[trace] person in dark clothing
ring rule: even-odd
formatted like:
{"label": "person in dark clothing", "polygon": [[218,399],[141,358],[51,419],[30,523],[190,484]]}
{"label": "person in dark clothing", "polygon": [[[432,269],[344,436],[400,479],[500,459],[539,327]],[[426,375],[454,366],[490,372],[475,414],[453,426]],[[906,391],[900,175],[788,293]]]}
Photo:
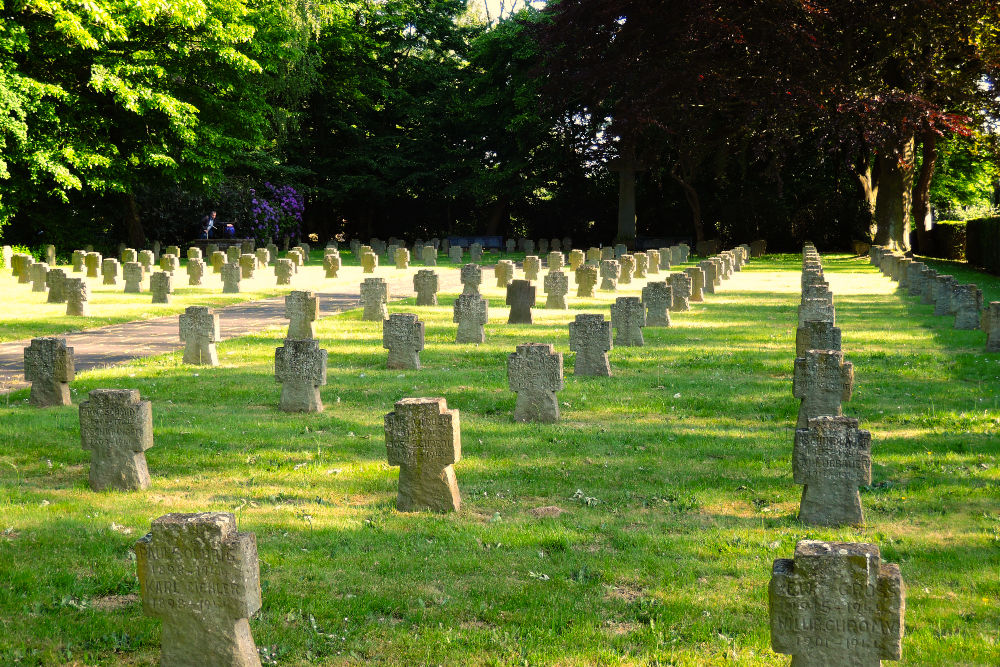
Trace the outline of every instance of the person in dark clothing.
{"label": "person in dark clothing", "polygon": [[211,211],[211,213],[202,219],[202,238],[207,239],[211,238],[212,232],[215,228],[216,216],[216,211]]}

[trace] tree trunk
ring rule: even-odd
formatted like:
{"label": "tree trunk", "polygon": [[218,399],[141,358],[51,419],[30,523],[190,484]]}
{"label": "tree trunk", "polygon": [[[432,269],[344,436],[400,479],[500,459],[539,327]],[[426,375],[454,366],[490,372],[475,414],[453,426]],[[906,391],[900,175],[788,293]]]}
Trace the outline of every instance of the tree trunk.
{"label": "tree trunk", "polygon": [[135,195],[131,192],[123,194],[124,204],[124,219],[129,245],[134,248],[139,249],[145,247],[145,233],[139,215]]}
{"label": "tree trunk", "polygon": [[932,238],[930,232],[931,217],[930,202],[930,189],[938,155],[937,146],[937,134],[932,131],[927,131],[921,136],[922,150],[922,162],[919,174],[913,192],[913,216],[916,229],[918,251],[926,255],[932,252]]}
{"label": "tree trunk", "polygon": [[508,202],[503,198],[498,198],[490,207],[488,213],[486,231],[487,235],[498,235],[502,223],[508,220],[507,210]]}
{"label": "tree trunk", "polygon": [[873,239],[877,231],[875,223],[876,203],[878,191],[879,177],[879,173],[877,169],[873,172],[870,157],[866,155],[863,159],[858,161],[854,168],[857,177],[861,195],[865,202],[868,208],[870,216],[870,226],[869,240]]}
{"label": "tree trunk", "polygon": [[704,232],[701,213],[700,200],[696,189],[679,174],[678,165],[676,162],[671,170],[671,177],[680,185],[691,210],[693,227],[695,232],[695,240],[696,244],[705,241],[705,237]]}
{"label": "tree trunk", "polygon": [[910,216],[912,205],[914,141],[911,136],[900,147],[899,152],[879,157],[879,185],[876,200],[876,229],[875,243],[879,245],[889,245],[904,252],[909,250]]}

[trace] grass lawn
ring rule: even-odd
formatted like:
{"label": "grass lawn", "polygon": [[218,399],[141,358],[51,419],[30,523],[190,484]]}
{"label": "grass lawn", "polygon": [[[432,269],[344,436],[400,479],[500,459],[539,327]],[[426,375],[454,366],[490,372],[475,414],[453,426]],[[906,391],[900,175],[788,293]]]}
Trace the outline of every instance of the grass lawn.
{"label": "grass lawn", "polygon": [[[667,328],[646,329],[644,348],[614,348],[611,378],[574,377],[566,324],[579,312],[607,312],[612,294],[583,302],[573,296],[570,311],[536,310],[532,326],[507,326],[501,291],[484,284],[491,308],[485,345],[455,345],[450,294],[435,308],[393,303],[389,310],[415,312],[427,323],[422,371],[386,371],[379,323],[361,322],[359,310],[324,319],[316,329],[330,359],[323,414],[290,416],[277,410],[280,387],[273,381],[273,355],[285,332],[277,330],[220,343],[220,368],[182,367],[180,352],[77,376],[74,401],[97,387],[137,388],[152,403],[156,445],[146,453],[153,487],[137,493],[91,492],[86,485],[89,455],[80,448],[77,408],[31,409],[22,390],[0,405],[0,664],[157,665],[160,623],[142,615],[131,545],[167,512],[233,511],[241,529],[257,533],[264,607],[249,623],[266,664],[505,665],[786,665],[789,659],[770,650],[766,598],[772,560],[790,556],[802,538],[875,542],[887,561],[900,564],[908,592],[903,662],[912,665],[1000,665],[1000,354],[985,354],[983,332],[954,330],[860,258],[824,256],[847,358],[855,365],[856,391],[845,411],[873,434],[873,485],[861,491],[868,525],[859,529],[812,528],[795,520],[801,489],[792,481],[791,456],[796,411],[791,382],[801,257],[781,255],[757,259]],[[460,411],[464,458],[455,466],[464,508],[451,515],[401,514],[394,509],[397,470],[386,466],[382,419],[397,399],[439,395]],[[566,357],[561,421],[553,426],[513,423],[514,397],[506,385],[505,360],[519,342],[552,342]],[[1000,300],[1000,280],[976,274],[989,299]],[[558,516],[535,510],[553,506],[566,511]],[[642,281],[621,293],[637,295]]]}
{"label": "grass lawn", "polygon": [[[189,305],[205,305],[216,307],[281,295],[297,289],[308,289],[331,292],[356,290],[364,277],[358,262],[349,250],[341,251],[342,266],[337,279],[327,279],[322,265],[323,248],[311,250],[311,261],[293,277],[291,286],[277,286],[273,267],[257,270],[254,278],[241,281],[240,294],[223,294],[221,276],[207,266],[202,286],[189,286],[186,270],[187,260],[182,258],[179,273],[174,276],[174,293],[169,304],[152,304],[149,289],[149,273],[144,280],[141,294],[123,293],[124,281],[120,276],[118,286],[104,286],[101,278],[85,278],[90,288],[90,317],[66,316],[66,303],[46,304],[47,294],[31,292],[31,284],[16,284],[9,269],[0,269],[0,281],[4,310],[0,317],[0,343],[59,334],[129,321],[154,318],[181,312]],[[411,263],[409,270],[398,270],[381,257],[381,264],[374,275],[390,279],[405,275],[410,276],[424,266],[419,262]],[[440,267],[459,267],[442,254],[437,259]],[[85,277],[85,273],[74,273],[70,265],[60,265],[70,277]],[[499,255],[487,252],[483,260],[495,263]]]}

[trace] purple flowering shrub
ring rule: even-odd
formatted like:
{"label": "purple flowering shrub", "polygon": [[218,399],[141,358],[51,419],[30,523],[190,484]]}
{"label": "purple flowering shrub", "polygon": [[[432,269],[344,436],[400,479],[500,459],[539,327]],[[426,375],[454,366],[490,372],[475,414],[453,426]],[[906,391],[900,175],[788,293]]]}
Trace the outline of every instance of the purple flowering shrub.
{"label": "purple flowering shrub", "polygon": [[251,217],[250,232],[260,245],[273,241],[277,242],[286,234],[293,240],[297,240],[301,232],[301,226],[304,203],[302,195],[291,185],[279,186],[266,182],[263,188],[249,190],[251,203],[250,210]]}

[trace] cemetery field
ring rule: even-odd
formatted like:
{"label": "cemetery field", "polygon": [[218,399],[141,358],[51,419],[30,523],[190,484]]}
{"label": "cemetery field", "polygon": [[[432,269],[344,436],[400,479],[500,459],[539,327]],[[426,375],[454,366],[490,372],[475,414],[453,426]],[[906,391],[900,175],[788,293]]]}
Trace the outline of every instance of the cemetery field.
{"label": "cemetery field", "polygon": [[[149,273],[144,277],[140,294],[127,294],[123,292],[124,281],[119,277],[118,286],[102,285],[102,277],[86,278],[90,291],[90,315],[86,317],[66,316],[66,303],[46,303],[46,293],[32,293],[30,284],[16,284],[8,269],[0,269],[0,295],[5,308],[0,317],[0,343],[40,336],[48,336],[136,320],[149,319],[183,312],[188,305],[204,305],[218,307],[285,294],[294,289],[308,289],[323,292],[356,292],[357,286],[364,278],[357,260],[349,250],[341,253],[343,266],[336,279],[326,279],[322,263],[322,249],[311,251],[311,261],[293,277],[291,286],[277,286],[273,267],[257,269],[254,278],[241,280],[239,294],[222,294],[222,277],[207,266],[202,286],[189,286],[186,270],[187,259],[182,259],[180,270],[173,278],[174,291],[169,304],[152,304],[149,289]],[[404,276],[408,277],[424,266],[418,262],[403,270],[381,264],[373,275],[389,280]],[[59,264],[57,268],[64,269],[68,277],[84,277],[86,273],[72,273],[71,266]],[[443,254],[438,260],[440,266],[453,266]]]}
{"label": "cemetery field", "polygon": [[[579,300],[571,283],[569,311],[534,309],[535,324],[506,326],[507,309],[491,272],[484,272],[482,291],[491,300],[485,345],[454,344],[453,294],[440,294],[438,308],[390,302],[389,312],[414,312],[427,324],[421,371],[386,370],[380,323],[361,321],[358,309],[317,322],[319,343],[330,352],[323,414],[279,412],[273,357],[286,331],[276,329],[219,343],[219,368],[181,366],[181,352],[78,375],[71,386],[75,404],[96,388],[133,388],[152,403],[155,446],[146,452],[152,487],[135,493],[89,491],[89,453],[81,449],[77,406],[41,410],[28,407],[26,390],[0,401],[0,665],[158,665],[160,622],[142,615],[133,545],[156,517],[171,512],[230,511],[257,539],[264,607],[249,622],[264,665],[498,665],[787,665],[789,659],[769,649],[767,590],[773,559],[790,557],[801,538],[875,543],[887,562],[899,564],[907,589],[903,665],[997,665],[1000,658],[1000,353],[985,354],[983,332],[952,330],[952,320],[902,294],[864,258],[823,255],[847,359],[855,365],[855,392],[843,411],[872,433],[872,485],[861,490],[866,522],[863,528],[826,529],[801,525],[796,518],[801,490],[792,480],[791,457],[798,402],[791,394],[800,283],[800,255],[775,255],[756,259],[688,312],[672,313],[672,327],[644,329],[645,347],[611,350],[612,378],[574,377],[567,325],[578,312],[607,312],[616,295],[638,295],[645,281]],[[439,395],[460,412],[463,459],[454,466],[464,505],[453,515],[396,512],[397,469],[387,466],[382,420],[399,398]],[[564,354],[565,388],[558,393],[562,414],[556,425],[514,423],[514,394],[507,388],[506,357],[523,342],[551,342]],[[58,319],[20,299],[31,291],[4,280],[5,290],[18,289],[0,330],[7,340],[57,332]],[[98,287],[90,303],[96,318],[132,319],[182,310],[184,305],[227,303],[179,291],[168,311],[155,311],[143,293],[104,313]],[[978,282],[988,301],[1000,299],[1000,279],[955,268],[956,278]],[[35,323],[9,335],[11,309]],[[354,265],[341,271],[355,289],[361,274]]]}

